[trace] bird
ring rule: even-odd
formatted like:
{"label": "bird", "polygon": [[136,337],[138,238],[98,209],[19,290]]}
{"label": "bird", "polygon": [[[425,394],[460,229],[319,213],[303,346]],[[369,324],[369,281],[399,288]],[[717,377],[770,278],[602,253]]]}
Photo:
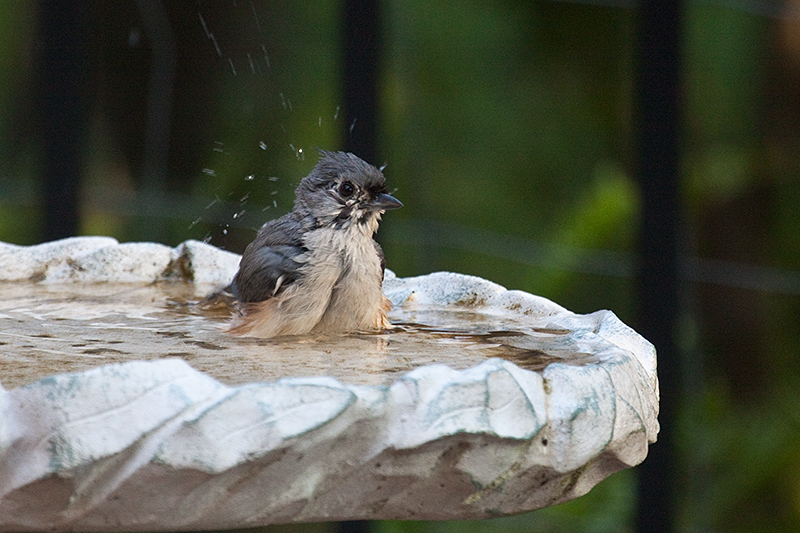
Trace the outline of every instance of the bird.
{"label": "bird", "polygon": [[265,223],[243,253],[236,275],[228,288],[239,304],[240,316],[235,318],[229,330],[232,334],[250,337],[268,338],[287,335],[325,334],[388,329],[390,324],[386,313],[392,308],[382,289],[386,264],[382,249],[374,238],[384,211],[402,207],[403,203],[388,193],[383,172],[350,152],[318,150],[321,156],[314,168],[296,187],[293,210],[281,217]]}

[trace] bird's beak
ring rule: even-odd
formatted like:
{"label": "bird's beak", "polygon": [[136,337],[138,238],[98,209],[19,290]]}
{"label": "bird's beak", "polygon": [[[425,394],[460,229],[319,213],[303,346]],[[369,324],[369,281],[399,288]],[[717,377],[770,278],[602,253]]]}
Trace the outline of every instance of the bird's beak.
{"label": "bird's beak", "polygon": [[401,202],[392,196],[388,194],[384,193],[379,193],[375,198],[370,204],[370,208],[374,210],[389,210],[399,208],[403,206]]}

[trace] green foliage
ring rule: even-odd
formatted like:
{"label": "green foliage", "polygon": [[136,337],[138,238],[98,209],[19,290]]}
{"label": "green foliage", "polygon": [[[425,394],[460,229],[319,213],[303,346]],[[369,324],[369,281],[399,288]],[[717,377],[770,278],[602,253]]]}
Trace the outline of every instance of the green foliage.
{"label": "green foliage", "polygon": [[10,155],[15,143],[19,141],[18,136],[25,133],[15,131],[19,119],[20,107],[17,103],[26,98],[25,87],[32,74],[29,67],[33,62],[34,50],[30,45],[34,36],[35,6],[32,2],[14,1],[0,4],[0,80],[4,80],[0,85],[0,133],[0,173],[10,173],[16,170],[9,163]]}
{"label": "green foliage", "polygon": [[682,521],[687,529],[738,531],[794,531],[800,519],[797,474],[800,469],[800,417],[798,413],[800,390],[796,385],[776,389],[762,400],[752,405],[737,406],[724,382],[715,378],[703,393],[691,399],[681,430],[682,453],[688,459],[686,474],[688,491],[684,495]]}
{"label": "green foliage", "polygon": [[[392,218],[431,219],[557,244],[629,248],[635,201],[627,190],[620,198],[598,198],[593,222],[606,228],[582,227],[586,240],[563,226],[578,227],[570,217],[591,203],[589,191],[624,183],[628,157],[628,101],[625,94],[630,86],[630,45],[632,17],[626,11],[564,4],[531,3],[512,5],[502,3],[438,4],[392,3],[387,21],[390,41],[385,87],[385,145],[390,165],[386,173],[407,205]],[[478,270],[481,258],[456,252],[432,253],[426,247],[395,249],[391,237],[384,240],[389,263],[402,275],[445,269],[481,275],[512,287],[536,291],[555,298],[563,294],[563,284],[546,278],[571,278],[572,261],[555,258],[551,263],[563,273],[554,273],[498,262]]]}

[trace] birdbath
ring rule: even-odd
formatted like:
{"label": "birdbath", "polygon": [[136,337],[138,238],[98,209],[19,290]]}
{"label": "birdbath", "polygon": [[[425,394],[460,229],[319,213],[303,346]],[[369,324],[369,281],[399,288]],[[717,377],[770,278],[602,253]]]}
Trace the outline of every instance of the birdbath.
{"label": "birdbath", "polygon": [[25,247],[0,244],[0,531],[132,531],[227,529],[282,523],[364,519],[473,519],[502,516],[541,508],[578,497],[612,473],[642,462],[657,434],[658,391],[654,347],[607,310],[579,316],[546,299],[469,276],[443,272],[402,279],[387,271],[384,288],[393,305],[391,330],[372,333],[254,339],[231,336],[224,330],[231,310],[197,305],[199,299],[231,280],[240,257],[194,240],[174,248],[152,243],[120,243],[107,237],[84,237]]}

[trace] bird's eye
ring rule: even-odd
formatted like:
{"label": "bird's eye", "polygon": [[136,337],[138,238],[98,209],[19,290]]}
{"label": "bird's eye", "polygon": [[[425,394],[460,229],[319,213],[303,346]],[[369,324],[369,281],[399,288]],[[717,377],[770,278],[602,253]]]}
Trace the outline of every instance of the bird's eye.
{"label": "bird's eye", "polygon": [[340,195],[344,197],[349,197],[353,195],[355,191],[355,187],[350,181],[345,181],[339,185],[339,189],[338,190]]}

